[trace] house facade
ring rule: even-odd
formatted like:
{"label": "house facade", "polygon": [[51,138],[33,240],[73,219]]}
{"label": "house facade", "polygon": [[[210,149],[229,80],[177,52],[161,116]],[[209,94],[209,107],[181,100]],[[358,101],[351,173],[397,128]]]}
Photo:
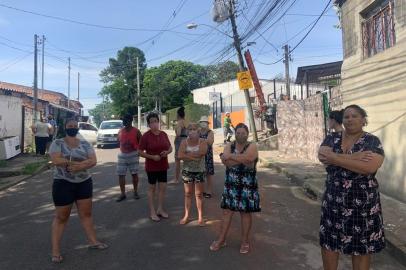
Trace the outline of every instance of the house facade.
{"label": "house facade", "polygon": [[335,4],[339,7],[343,37],[344,60],[342,67],[341,87],[343,106],[357,104],[367,110],[369,123],[365,130],[378,136],[382,141],[385,151],[385,161],[378,173],[381,189],[386,193],[402,201],[406,201],[406,141],[405,137],[406,129],[406,1],[402,0],[336,0]]}

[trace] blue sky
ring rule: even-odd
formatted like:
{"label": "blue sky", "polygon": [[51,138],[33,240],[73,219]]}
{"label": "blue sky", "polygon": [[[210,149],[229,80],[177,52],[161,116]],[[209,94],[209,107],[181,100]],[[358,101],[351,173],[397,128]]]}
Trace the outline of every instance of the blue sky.
{"label": "blue sky", "polygon": [[[145,1],[115,0],[83,1],[75,0],[65,1],[43,0],[36,1],[28,0],[0,0],[0,4],[28,11],[65,18],[86,23],[125,28],[136,28],[143,31],[127,31],[99,28],[66,22],[22,12],[0,6],[0,81],[9,82],[31,86],[33,81],[33,39],[34,34],[45,35],[47,40],[45,44],[45,88],[67,94],[68,84],[67,58],[72,57],[71,84],[71,98],[77,98],[77,72],[81,73],[81,101],[87,111],[101,101],[98,93],[103,85],[99,80],[99,73],[107,65],[109,57],[115,57],[117,50],[126,46],[137,46],[145,52],[148,66],[155,66],[170,60],[176,59],[189,61],[199,64],[210,64],[229,59],[236,61],[236,57],[230,53],[219,59],[219,52],[230,43],[230,38],[204,25],[204,23],[224,32],[230,32],[229,22],[218,25],[212,21],[210,12],[212,0],[153,0]],[[297,0],[284,17],[267,31],[261,30],[263,37],[255,33],[250,40],[256,39],[256,45],[249,46],[260,78],[267,79],[284,72],[284,66],[282,62],[272,65],[265,65],[280,59],[283,51],[281,47],[288,42],[291,47],[297,44],[307,31],[306,27],[314,21],[324,8],[328,1],[324,0]],[[290,72],[294,77],[298,66],[318,64],[342,59],[341,30],[334,28],[338,21],[333,8],[329,9],[309,35],[292,54],[292,59]],[[241,34],[249,25],[245,17],[250,19],[255,18],[255,13],[262,0],[240,0],[238,7],[241,12],[237,22]],[[188,30],[185,25],[193,22],[201,25],[196,29]],[[160,32],[150,30],[158,30],[166,28],[171,30],[151,39]],[[182,9],[174,15],[174,10],[182,5]]]}

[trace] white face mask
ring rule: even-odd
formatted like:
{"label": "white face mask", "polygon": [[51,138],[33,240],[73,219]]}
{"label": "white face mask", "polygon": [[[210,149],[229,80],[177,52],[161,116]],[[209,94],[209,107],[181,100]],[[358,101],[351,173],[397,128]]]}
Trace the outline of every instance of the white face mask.
{"label": "white face mask", "polygon": [[202,128],[208,128],[208,123],[205,122],[201,122],[200,125]]}

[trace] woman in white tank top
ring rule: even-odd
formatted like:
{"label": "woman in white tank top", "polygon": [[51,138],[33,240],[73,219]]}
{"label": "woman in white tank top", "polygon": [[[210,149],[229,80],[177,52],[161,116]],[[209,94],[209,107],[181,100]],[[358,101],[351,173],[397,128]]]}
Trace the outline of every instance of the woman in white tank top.
{"label": "woman in white tank top", "polygon": [[182,180],[183,178],[185,193],[185,216],[180,220],[180,224],[187,224],[189,221],[189,214],[192,201],[192,194],[194,189],[196,201],[196,205],[198,212],[198,223],[200,226],[204,226],[202,206],[203,204],[203,194],[205,178],[205,156],[207,152],[207,142],[199,137],[199,126],[194,123],[188,124],[188,136],[186,140],[183,140],[180,146],[178,154],[178,158],[183,161]]}

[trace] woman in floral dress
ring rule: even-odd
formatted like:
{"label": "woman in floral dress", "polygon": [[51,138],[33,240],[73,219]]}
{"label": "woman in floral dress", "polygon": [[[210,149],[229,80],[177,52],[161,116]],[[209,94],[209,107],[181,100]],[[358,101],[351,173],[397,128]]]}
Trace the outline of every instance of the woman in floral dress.
{"label": "woman in floral dress", "polygon": [[205,157],[206,177],[207,181],[206,185],[205,192],[203,192],[203,196],[206,198],[211,198],[212,196],[212,187],[214,175],[214,167],[213,152],[214,134],[212,130],[210,130],[209,125],[208,117],[206,116],[202,116],[199,122],[200,128],[200,138],[206,140],[208,147],[207,153]]}
{"label": "woman in floral dress", "polygon": [[256,175],[256,165],[258,158],[258,151],[255,143],[248,142],[248,127],[244,124],[238,124],[235,129],[236,141],[229,144],[225,147],[224,152],[221,156],[221,160],[226,167],[226,176],[221,203],[221,208],[223,208],[223,218],[221,231],[218,239],[211,244],[210,250],[217,251],[226,246],[226,238],[234,212],[239,212],[241,216],[242,234],[240,253],[243,254],[250,252],[249,236],[252,224],[252,212],[260,212],[260,200],[258,191],[258,187]]}
{"label": "woman in floral dress", "polygon": [[338,267],[339,253],[352,255],[353,270],[365,270],[370,269],[370,254],[376,253],[382,250],[385,246],[382,212],[377,180],[375,176],[384,159],[384,151],[379,138],[362,130],[367,123],[367,115],[364,109],[356,105],[351,105],[345,108],[343,123],[346,131],[333,133],[327,136],[319,149],[319,160],[326,165],[327,174],[326,189],[322,201],[320,229],[320,241],[324,270],[336,270]]}

